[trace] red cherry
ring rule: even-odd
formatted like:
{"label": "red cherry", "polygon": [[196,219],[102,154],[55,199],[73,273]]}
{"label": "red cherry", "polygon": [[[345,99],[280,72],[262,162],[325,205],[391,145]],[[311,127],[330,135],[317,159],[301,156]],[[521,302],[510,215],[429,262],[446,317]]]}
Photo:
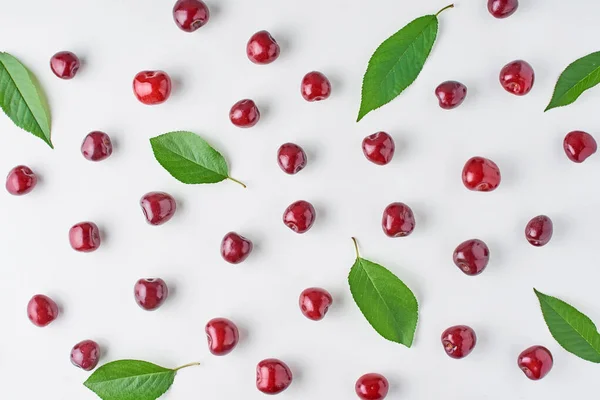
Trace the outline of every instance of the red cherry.
{"label": "red cherry", "polygon": [[169,98],[171,91],[171,80],[168,74],[162,71],[141,71],[135,77],[133,83],[133,91],[138,100],[144,104],[149,105],[154,105],[163,103]]}
{"label": "red cherry", "polygon": [[284,143],[278,150],[277,157],[278,163],[282,170],[288,174],[295,174],[302,170],[306,166],[307,162],[307,157],[303,149],[299,146],[295,144],[291,143]]}
{"label": "red cherry", "polygon": [[251,61],[256,64],[270,64],[278,58],[280,53],[280,48],[278,44],[268,31],[263,30],[252,35],[247,44],[247,55],[250,60]]}
{"label": "red cherry", "polygon": [[79,252],[92,252],[98,249],[101,243],[101,241],[99,229],[95,223],[91,222],[82,222],[72,226],[69,232],[69,238],[71,246],[73,249]]}
{"label": "red cherry", "polygon": [[452,358],[461,359],[469,355],[475,346],[477,341],[476,335],[473,329],[467,326],[461,325],[457,326],[454,326],[447,329],[442,333],[441,339],[445,352]]}
{"label": "red cherry", "polygon": [[322,320],[326,314],[333,301],[332,297],[329,292],[320,288],[308,288],[303,291],[300,296],[299,301],[300,308],[304,316],[314,321]]}
{"label": "red cherry", "polygon": [[307,232],[312,226],[316,217],[316,212],[312,204],[306,201],[297,201],[289,206],[285,211],[283,217],[284,224],[297,233],[301,234]]}
{"label": "red cherry", "polygon": [[404,237],[410,235],[413,231],[415,227],[415,218],[412,210],[407,204],[396,202],[387,206],[383,212],[382,225],[383,230],[386,235],[393,238],[400,237]]}
{"label": "red cherry", "polygon": [[521,353],[518,358],[518,366],[530,380],[539,380],[545,377],[552,368],[553,364],[553,358],[551,352],[546,348],[542,346],[532,346]]}
{"label": "red cherry", "polygon": [[492,16],[499,19],[506,18],[512,15],[517,9],[519,4],[517,0],[488,0],[488,10]]}
{"label": "red cherry", "polygon": [[255,126],[258,122],[260,118],[260,114],[259,110],[253,100],[246,99],[238,102],[231,108],[229,116],[231,121],[235,126],[243,128],[249,128]]}
{"label": "red cherry", "polygon": [[234,232],[229,232],[224,237],[221,244],[221,254],[224,260],[233,264],[238,264],[244,261],[250,254],[253,248],[253,243],[244,237]]}
{"label": "red cherry", "polygon": [[142,197],[140,201],[140,205],[148,223],[152,225],[160,225],[166,223],[172,218],[176,211],[176,201],[172,196],[164,192],[149,192]]}
{"label": "red cherry", "polygon": [[519,96],[523,96],[530,92],[534,84],[535,76],[532,66],[523,60],[516,60],[503,67],[500,73],[500,82],[503,88],[508,92]]}
{"label": "red cherry", "polygon": [[467,275],[474,276],[480,274],[486,267],[489,261],[489,250],[487,246],[483,241],[476,239],[471,239],[460,244],[455,250],[453,256],[453,261],[459,269]]}
{"label": "red cherry", "polygon": [[462,177],[463,183],[467,189],[474,191],[485,192],[489,192],[495,190],[499,185],[501,181],[501,175],[498,166],[491,160],[481,157],[473,157],[466,162],[462,172]]}
{"label": "red cherry", "polygon": [[548,217],[544,215],[540,215],[530,220],[526,226],[525,231],[525,235],[528,242],[534,246],[539,247],[546,245],[552,237],[553,233],[553,225],[552,220]]}
{"label": "red cherry", "polygon": [[236,346],[239,340],[239,332],[237,326],[230,320],[223,318],[216,318],[209,321],[206,326],[205,330],[207,337],[209,350],[214,355],[219,356],[223,356],[230,353]]}
{"label": "red cherry", "polygon": [[282,392],[290,386],[293,378],[292,373],[288,366],[282,361],[275,359],[266,359],[259,362],[256,369],[256,385],[258,390],[266,394],[274,395]]}
{"label": "red cherry", "polygon": [[94,369],[97,365],[100,357],[100,349],[99,345],[95,342],[91,340],[85,340],[75,345],[71,351],[71,355],[70,356],[72,364],[86,371],[90,371]]}
{"label": "red cherry", "polygon": [[88,134],[85,138],[81,146],[81,151],[85,159],[92,161],[100,161],[109,157],[112,153],[113,149],[111,139],[105,132],[95,131]]}
{"label": "red cherry", "polygon": [[59,314],[59,310],[57,304],[50,298],[44,295],[39,294],[32,297],[27,306],[27,312],[29,320],[35,325],[39,327],[45,327],[57,318]]}
{"label": "red cherry", "polygon": [[459,82],[455,81],[447,81],[440,84],[435,90],[435,94],[439,101],[439,106],[443,109],[449,110],[457,107],[462,104],[467,94],[467,87],[463,84]]}
{"label": "red cherry", "polygon": [[208,22],[210,15],[208,7],[203,1],[197,0],[178,0],[175,4],[173,10],[173,17],[175,22],[180,29],[186,32],[193,32],[203,26]]}
{"label": "red cherry", "polygon": [[386,165],[392,160],[395,150],[395,144],[391,136],[385,132],[378,132],[368,136],[363,139],[362,146],[363,152],[368,160],[378,165]]}
{"label": "red cherry", "polygon": [[149,279],[139,279],[134,286],[134,294],[137,304],[143,309],[149,311],[155,310],[161,306],[168,297],[168,288],[165,282],[159,278],[151,278]]}
{"label": "red cherry", "polygon": [[363,400],[383,400],[387,396],[389,389],[389,384],[386,378],[382,375],[375,373],[369,373],[360,377],[355,384],[355,391],[359,398]]}
{"label": "red cherry", "polygon": [[57,53],[52,57],[50,61],[50,65],[51,69],[56,76],[62,79],[68,80],[74,78],[77,72],[80,67],[80,61],[77,56],[73,53],[68,51],[62,51]]}
{"label": "red cherry", "polygon": [[566,135],[563,144],[564,151],[570,160],[577,163],[581,163],[597,151],[597,144],[594,138],[588,133],[581,131],[572,131]]}
{"label": "red cherry", "polygon": [[331,94],[331,84],[325,75],[320,72],[312,71],[305,75],[302,81],[301,90],[302,95],[305,100],[311,102],[326,100]]}
{"label": "red cherry", "polygon": [[33,190],[37,183],[37,177],[35,173],[27,166],[20,165],[11,169],[6,179],[6,189],[10,194],[18,196],[26,194]]}

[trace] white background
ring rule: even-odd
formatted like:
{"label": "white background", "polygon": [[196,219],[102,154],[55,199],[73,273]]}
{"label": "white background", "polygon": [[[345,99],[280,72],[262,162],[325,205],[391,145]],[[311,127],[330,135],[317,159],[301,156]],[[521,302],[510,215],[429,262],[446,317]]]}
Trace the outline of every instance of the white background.
{"label": "white background", "polygon": [[[543,113],[559,73],[573,60],[598,49],[600,3],[591,1],[523,0],[517,14],[503,21],[489,16],[485,0],[463,0],[440,16],[439,39],[418,81],[392,103],[355,124],[362,76],[368,59],[379,43],[411,20],[444,7],[447,1],[351,0],[208,0],[212,15],[209,24],[192,34],[181,32],[171,18],[172,1],[2,0],[0,19],[1,50],[10,52],[32,69],[47,92],[52,111],[54,151],[0,114],[0,172],[26,163],[42,178],[32,194],[19,198],[2,191],[0,303],[3,307],[0,353],[3,399],[92,400],[96,396],[82,385],[88,374],[70,365],[69,351],[76,342],[90,338],[102,344],[103,362],[125,358],[143,359],[171,367],[198,360],[203,366],[181,371],[166,399],[263,399],[255,387],[255,364],[263,358],[276,357],[291,365],[295,381],[281,399],[354,399],[354,381],[365,372],[381,372],[391,381],[390,399],[558,399],[581,397],[598,391],[598,367],[560,349],[547,330],[532,288],[563,298],[600,322],[598,249],[600,154],[577,166],[566,158],[561,145],[566,132],[583,129],[600,139],[598,113],[600,89],[591,90],[572,106]],[[422,307],[415,344],[411,350],[378,337],[353,303],[345,279],[354,259],[352,236],[358,236],[363,256],[389,267],[413,289]],[[190,130],[202,135],[228,158],[233,176],[249,185],[246,190],[232,182],[187,187],[170,177],[153,158],[148,138],[173,130]],[[172,96],[164,105],[148,108],[133,98],[131,78],[142,69],[164,69],[176,82]],[[489,157],[501,167],[503,181],[497,192],[485,194],[468,192],[459,179],[465,160],[476,155]],[[204,334],[204,323],[218,315],[233,319],[243,332],[238,349],[224,358],[209,355]],[[475,236],[489,243],[492,261],[483,275],[473,278],[463,275],[451,262],[455,245]],[[533,64],[537,79],[531,94],[521,98],[506,94],[497,81],[501,66],[519,57]],[[409,238],[388,239],[380,229],[381,212],[392,201],[405,201],[416,212],[417,228]],[[140,196],[156,189],[175,195],[179,211],[168,224],[158,227],[147,226],[138,204]],[[446,356],[438,339],[443,329],[455,324],[468,324],[476,330],[480,341],[470,357],[456,361]],[[535,343],[547,346],[554,353],[555,367],[543,381],[530,382],[516,366],[518,352]],[[147,313],[135,304],[132,291],[138,277],[165,278],[173,294],[159,311]],[[281,58],[269,66],[254,66],[244,55],[247,38],[260,29],[268,29],[281,44]],[[323,321],[316,323],[303,318],[296,303],[300,291],[309,286],[321,286],[332,292],[335,304]],[[386,130],[396,139],[397,156],[384,168],[367,162],[361,151],[361,138],[378,130]],[[68,246],[68,228],[81,220],[94,220],[102,230],[103,244],[96,253],[78,254]],[[285,207],[300,198],[314,203],[318,214],[314,227],[305,236],[292,233],[280,220]],[[48,294],[60,304],[62,315],[46,329],[35,328],[26,317],[26,303],[36,293]],[[256,248],[247,261],[234,267],[221,260],[219,246],[224,233],[233,230],[253,240]],[[298,92],[302,76],[310,70],[322,70],[333,82],[333,96],[323,103],[306,103]],[[80,143],[91,130],[107,131],[116,144],[112,158],[100,163],[87,162],[80,154]],[[276,149],[287,140],[300,144],[308,152],[309,166],[295,177],[284,174],[276,164]],[[464,82],[470,91],[464,104],[453,112],[440,109],[432,90],[448,78]],[[264,114],[258,126],[239,130],[228,121],[229,106],[243,98],[254,98]],[[555,236],[545,248],[530,247],[522,234],[528,219],[547,213],[555,223]],[[49,71],[49,58],[59,50],[72,50],[86,62],[73,81],[60,81]]]}

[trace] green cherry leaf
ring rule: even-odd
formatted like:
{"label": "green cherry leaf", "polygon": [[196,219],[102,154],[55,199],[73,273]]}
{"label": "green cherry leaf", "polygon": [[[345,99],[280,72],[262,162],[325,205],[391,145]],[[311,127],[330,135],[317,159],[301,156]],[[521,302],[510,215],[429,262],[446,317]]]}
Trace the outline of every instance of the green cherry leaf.
{"label": "green cherry leaf", "polygon": [[360,257],[356,240],[353,238],[357,257],[348,277],[351,292],[355,302],[367,320],[378,333],[385,339],[411,347],[413,341],[418,319],[418,302],[412,291],[397,277],[385,267]]}
{"label": "green cherry leaf", "polygon": [[434,45],[438,31],[438,16],[442,11],[455,6],[450,4],[434,15],[428,15],[415,19],[382,43],[376,50],[369,61],[367,69],[363,79],[361,102],[357,123],[370,112],[392,101],[414,82],[420,73]]}
{"label": "green cherry leaf", "polygon": [[199,184],[216,183],[228,179],[246,187],[244,184],[230,177],[227,163],[223,156],[198,135],[187,131],[176,131],[163,134],[150,139],[151,145],[156,159],[171,175],[182,183],[191,184]]}
{"label": "green cherry leaf", "polygon": [[50,111],[45,97],[38,82],[29,70],[18,60],[13,56],[7,53],[0,52],[0,106],[6,115],[13,121],[15,125],[32,134],[40,138],[52,148]]}
{"label": "green cherry leaf", "polygon": [[567,351],[585,360],[596,363],[600,363],[600,335],[595,325],[591,319],[567,303],[557,298],[546,295],[534,289],[534,291],[539,300],[544,319],[554,339]]}
{"label": "green cherry leaf", "polygon": [[561,74],[556,84],[552,98],[545,111],[555,108],[565,106],[574,103],[580,96],[583,92],[597,85],[600,81],[600,52],[595,52],[577,60],[568,66]]}

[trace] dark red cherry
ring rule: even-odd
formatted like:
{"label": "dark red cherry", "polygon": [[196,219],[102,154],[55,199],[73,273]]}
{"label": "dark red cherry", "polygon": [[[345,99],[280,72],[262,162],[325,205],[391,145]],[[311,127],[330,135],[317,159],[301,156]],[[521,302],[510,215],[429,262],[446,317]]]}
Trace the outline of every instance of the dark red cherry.
{"label": "dark red cherry", "polygon": [[164,192],[151,192],[146,194],[141,198],[140,203],[141,206],[148,223],[152,225],[160,225],[165,223],[172,218],[176,211],[176,201],[172,196]]}
{"label": "dark red cherry", "polygon": [[303,149],[299,146],[295,144],[291,143],[284,143],[278,150],[277,157],[278,163],[281,169],[288,174],[295,174],[302,170],[306,166],[307,162],[307,157]]}
{"label": "dark red cherry", "polygon": [[550,371],[553,365],[553,358],[551,352],[546,348],[542,346],[532,346],[521,353],[518,358],[518,366],[530,380],[539,380],[545,377]]}
{"label": "dark red cherry", "polygon": [[81,252],[92,252],[98,249],[101,243],[100,231],[97,225],[92,222],[83,222],[73,225],[69,232],[69,238],[71,246],[74,250]]}
{"label": "dark red cherry", "polygon": [[221,254],[224,260],[233,264],[238,264],[244,261],[250,254],[253,248],[253,243],[244,237],[234,232],[229,232],[224,237],[221,244]]}
{"label": "dark red cherry", "polygon": [[163,103],[170,97],[172,84],[169,75],[163,71],[140,71],[135,77],[133,83],[133,90],[135,95],[140,102],[147,105],[155,105]]}
{"label": "dark red cherry", "polygon": [[301,234],[307,232],[312,226],[316,217],[316,212],[312,204],[306,201],[297,201],[289,206],[285,211],[283,217],[284,224],[297,233]]}
{"label": "dark red cherry", "polygon": [[302,291],[299,300],[300,308],[304,316],[314,321],[318,321],[324,318],[333,301],[331,294],[324,289],[318,288],[309,288]]}
{"label": "dark red cherry", "polygon": [[368,160],[378,165],[386,165],[392,160],[395,150],[395,144],[392,137],[387,132],[378,132],[364,138],[362,144],[363,153]]}
{"label": "dark red cherry", "polygon": [[435,94],[439,101],[439,106],[444,109],[448,110],[453,109],[461,105],[466,97],[467,93],[467,87],[463,84],[459,82],[455,81],[447,81],[440,84],[435,90]]}
{"label": "dark red cherry", "polygon": [[37,294],[31,298],[27,306],[27,312],[29,320],[35,325],[39,327],[45,327],[56,319],[60,313],[57,304],[52,299],[45,295]]}
{"label": "dark red cherry", "polygon": [[164,303],[168,296],[168,288],[166,283],[162,279],[152,278],[148,279],[139,279],[134,286],[134,296],[137,303],[141,308],[148,311],[152,311],[157,309]]}
{"label": "dark red cherry", "polygon": [[223,356],[230,353],[236,346],[239,340],[239,332],[237,326],[231,321],[225,318],[215,318],[208,322],[205,328],[205,332],[207,336],[209,350],[214,355],[219,356]]}
{"label": "dark red cherry", "polygon": [[197,0],[178,0],[175,4],[173,10],[173,17],[176,24],[183,31],[190,33],[195,31],[206,24],[208,22],[210,15],[208,7],[203,1]]}
{"label": "dark red cherry", "polygon": [[51,59],[50,64],[52,72],[58,77],[62,79],[68,80],[74,78],[76,74],[80,67],[80,61],[78,57],[73,53],[68,51],[62,51],[55,54]]}
{"label": "dark red cherry", "polygon": [[481,157],[473,157],[467,161],[463,169],[462,176],[463,183],[469,190],[483,192],[489,192],[495,190],[499,185],[501,181],[501,175],[498,166],[491,160]]}
{"label": "dark red cherry", "polygon": [[86,136],[81,146],[81,151],[85,159],[92,161],[100,161],[106,159],[112,154],[113,148],[110,137],[106,133],[98,131],[93,131]]}
{"label": "dark red cherry", "polygon": [[519,4],[517,0],[488,0],[488,10],[492,16],[499,19],[506,18],[512,15],[517,9]]}
{"label": "dark red cherry", "polygon": [[256,64],[270,64],[278,58],[280,53],[280,48],[278,44],[268,31],[263,30],[254,34],[249,40],[247,44],[247,55],[250,60],[251,61]]}
{"label": "dark red cherry", "polygon": [[528,94],[532,89],[535,79],[534,70],[530,64],[522,60],[516,60],[503,67],[499,76],[502,87],[508,92],[518,96],[522,96]]}
{"label": "dark red cherry", "polygon": [[549,217],[544,215],[540,215],[530,220],[526,226],[525,231],[525,235],[528,242],[534,246],[539,247],[546,245],[552,237],[553,233],[553,225],[552,221]]}
{"label": "dark red cherry", "polygon": [[242,128],[247,128],[255,126],[258,122],[260,118],[260,113],[258,108],[253,100],[245,99],[238,102],[231,108],[229,116],[230,116],[230,121],[236,126]]}
{"label": "dark red cherry", "polygon": [[256,385],[258,390],[266,394],[272,395],[281,393],[291,385],[293,377],[290,368],[282,361],[275,359],[266,359],[258,363],[256,370]]}
{"label": "dark red cherry", "polygon": [[396,202],[397,203],[392,203],[385,208],[382,219],[382,226],[384,233],[388,236],[393,238],[400,237],[404,237],[409,235],[413,232],[416,223],[412,209],[404,203]]}
{"label": "dark red cherry", "polygon": [[481,273],[486,267],[489,261],[490,252],[487,245],[483,241],[476,239],[471,239],[460,244],[455,250],[453,256],[453,261],[458,268],[467,275],[473,276]]}
{"label": "dark red cherry", "polygon": [[11,195],[20,196],[29,193],[35,188],[38,180],[36,174],[28,167],[23,165],[19,165],[10,170],[6,180],[6,189]]}
{"label": "dark red cherry", "polygon": [[369,373],[360,377],[355,384],[355,392],[361,400],[383,400],[387,396],[389,389],[389,384],[387,380],[383,375],[375,373]]}
{"label": "dark red cherry", "polygon": [[71,351],[70,357],[72,364],[86,371],[90,371],[94,369],[97,365],[99,361],[100,357],[100,349],[99,345],[95,341],[89,340],[85,340],[76,344]]}
{"label": "dark red cherry", "polygon": [[564,151],[570,160],[576,163],[581,163],[597,151],[597,144],[594,138],[588,133],[581,131],[572,131],[566,135],[563,144]]}
{"label": "dark red cherry", "polygon": [[306,101],[311,102],[321,101],[327,99],[331,93],[331,83],[325,75],[317,71],[312,71],[305,75],[302,81],[301,88],[301,94]]}
{"label": "dark red cherry", "polygon": [[459,325],[448,328],[444,331],[441,338],[442,344],[447,355],[453,358],[458,359],[464,358],[471,353],[476,344],[477,340],[476,335],[473,329],[464,325]]}

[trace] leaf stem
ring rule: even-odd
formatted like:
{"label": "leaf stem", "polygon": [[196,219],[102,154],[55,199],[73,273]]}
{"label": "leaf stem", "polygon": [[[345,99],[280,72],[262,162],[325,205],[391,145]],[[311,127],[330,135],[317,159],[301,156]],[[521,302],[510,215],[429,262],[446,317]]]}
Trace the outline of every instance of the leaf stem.
{"label": "leaf stem", "polygon": [[193,366],[198,366],[201,364],[198,362],[194,362],[186,364],[185,364],[179,367],[173,369],[173,371],[177,372],[178,371],[185,368]]}
{"label": "leaf stem", "polygon": [[435,14],[436,17],[441,13],[446,10],[452,8],[454,8],[454,4],[451,4],[443,8]]}
{"label": "leaf stem", "polygon": [[231,177],[226,178],[241,185],[243,188],[247,188],[247,186],[243,183],[242,182]]}
{"label": "leaf stem", "polygon": [[354,245],[357,258],[360,258],[360,256],[357,240],[355,237],[352,237],[352,238]]}

